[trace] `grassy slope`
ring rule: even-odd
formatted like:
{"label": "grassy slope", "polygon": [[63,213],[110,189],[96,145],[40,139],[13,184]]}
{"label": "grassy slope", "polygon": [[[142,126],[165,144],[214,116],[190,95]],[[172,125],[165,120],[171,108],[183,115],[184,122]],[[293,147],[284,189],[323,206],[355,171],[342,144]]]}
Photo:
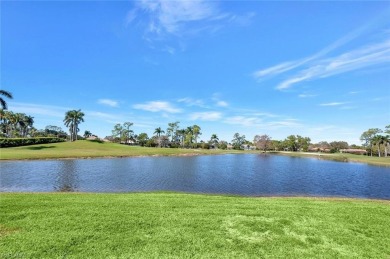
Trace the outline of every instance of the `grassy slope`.
{"label": "grassy slope", "polygon": [[383,166],[390,166],[390,157],[373,157],[360,155],[350,154],[342,153],[344,154],[336,153],[332,154],[326,153],[316,153],[294,152],[271,152],[274,154],[291,156],[298,157],[312,157],[316,158],[336,161],[347,162],[357,162]]}
{"label": "grassy slope", "polygon": [[1,194],[0,213],[0,258],[57,258],[61,257],[76,258],[146,258],[161,258],[165,257],[188,258],[236,258],[261,257],[284,258],[390,258],[390,202],[340,199],[292,198],[254,198],[164,193],[106,194]]}
{"label": "grassy slope", "polygon": [[139,156],[160,155],[179,155],[202,154],[244,153],[240,151],[228,150],[230,151],[216,150],[190,149],[164,148],[154,148],[135,146],[129,146],[112,143],[107,143],[105,142],[101,143],[90,141],[77,141],[75,142],[67,142],[50,144],[26,146],[10,148],[4,148],[0,149],[0,160],[32,159],[72,158],[103,157]]}
{"label": "grassy slope", "polygon": [[[50,144],[26,146],[10,148],[4,148],[0,149],[0,160],[38,159],[76,158],[111,157],[143,156],[162,155],[183,155],[204,154],[251,153],[258,153],[259,151],[220,150],[187,149],[167,148],[154,148],[135,146],[129,146],[112,143],[101,143],[90,141],[77,141],[75,142],[67,142]],[[274,152],[272,153],[291,156],[306,157],[313,157],[338,161],[349,161],[366,163],[375,165],[390,166],[390,157],[373,157],[349,154],[327,154],[321,153],[321,157],[316,153],[292,152]]]}

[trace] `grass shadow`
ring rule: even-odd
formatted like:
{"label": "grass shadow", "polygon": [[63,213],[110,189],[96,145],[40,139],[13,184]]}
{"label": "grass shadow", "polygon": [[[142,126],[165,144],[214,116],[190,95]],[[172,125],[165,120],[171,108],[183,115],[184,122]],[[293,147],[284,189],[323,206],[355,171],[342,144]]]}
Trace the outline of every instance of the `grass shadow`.
{"label": "grass shadow", "polygon": [[35,146],[31,147],[27,147],[27,149],[32,150],[40,150],[50,148],[55,148],[55,146]]}
{"label": "grass shadow", "polygon": [[104,141],[99,139],[94,139],[96,140],[88,140],[89,142],[100,143],[100,144],[104,143]]}

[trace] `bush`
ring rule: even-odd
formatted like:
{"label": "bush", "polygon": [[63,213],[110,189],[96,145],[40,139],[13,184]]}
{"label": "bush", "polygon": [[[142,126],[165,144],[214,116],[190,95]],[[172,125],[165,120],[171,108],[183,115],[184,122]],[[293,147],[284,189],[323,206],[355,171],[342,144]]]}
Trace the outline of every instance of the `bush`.
{"label": "bush", "polygon": [[38,137],[36,138],[0,138],[0,148],[13,147],[30,145],[41,144],[55,143],[59,142],[63,142],[66,140],[62,138],[52,137]]}

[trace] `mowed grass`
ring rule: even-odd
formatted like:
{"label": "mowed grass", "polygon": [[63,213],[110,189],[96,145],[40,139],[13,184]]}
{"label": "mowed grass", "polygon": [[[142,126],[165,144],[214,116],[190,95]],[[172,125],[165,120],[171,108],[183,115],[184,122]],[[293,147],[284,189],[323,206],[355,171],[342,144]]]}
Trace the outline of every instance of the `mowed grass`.
{"label": "mowed grass", "polygon": [[[155,148],[123,145],[114,143],[79,140],[74,142],[66,142],[50,144],[36,145],[8,148],[0,148],[0,160],[45,159],[78,158],[116,157],[147,156],[203,155],[222,154],[235,154],[252,153],[257,154],[262,152],[258,151],[228,150],[183,149],[181,148]],[[374,157],[350,154],[335,154],[295,152],[269,152],[272,154],[277,154],[301,157],[313,157],[330,160],[346,162],[360,162],[375,165],[390,166],[390,157]]]}
{"label": "mowed grass", "polygon": [[319,153],[299,152],[271,152],[274,154],[290,156],[299,157],[312,157],[320,159],[330,160],[342,162],[356,162],[369,164],[383,166],[390,166],[390,156],[386,157],[381,157],[360,155],[343,153]]}
{"label": "mowed grass", "polygon": [[230,151],[218,150],[192,149],[170,148],[157,148],[134,146],[123,145],[115,143],[89,141],[83,140],[72,142],[67,142],[48,144],[25,146],[0,149],[0,160],[40,159],[74,158],[114,157],[142,156],[163,155],[161,156],[177,155],[211,154],[239,153],[243,153],[245,151],[228,150]]}
{"label": "mowed grass", "polygon": [[346,199],[296,198],[257,198],[170,193],[94,194],[62,193],[40,194],[1,194],[0,213],[0,258],[180,258],[350,258],[390,258],[390,202]]}

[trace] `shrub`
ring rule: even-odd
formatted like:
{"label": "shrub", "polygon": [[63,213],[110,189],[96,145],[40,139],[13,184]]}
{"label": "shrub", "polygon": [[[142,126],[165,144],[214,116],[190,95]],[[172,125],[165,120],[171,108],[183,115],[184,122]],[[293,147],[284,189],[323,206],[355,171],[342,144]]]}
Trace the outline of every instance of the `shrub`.
{"label": "shrub", "polygon": [[41,144],[63,142],[66,140],[62,138],[52,137],[38,137],[36,138],[0,138],[0,148],[13,147],[30,145]]}

